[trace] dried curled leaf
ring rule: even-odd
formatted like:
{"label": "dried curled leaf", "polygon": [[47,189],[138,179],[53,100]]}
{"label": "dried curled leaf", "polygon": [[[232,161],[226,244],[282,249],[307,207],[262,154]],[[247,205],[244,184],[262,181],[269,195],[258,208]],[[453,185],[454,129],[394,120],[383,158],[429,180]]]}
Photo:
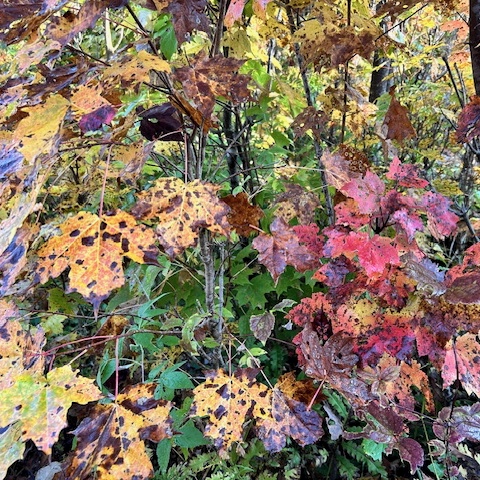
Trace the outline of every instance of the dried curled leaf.
{"label": "dried curled leaf", "polygon": [[51,238],[38,253],[40,258],[36,274],[36,280],[44,284],[50,277],[55,278],[63,272],[66,268],[70,267],[69,280],[70,278],[69,292],[78,292],[97,307],[114,289],[122,286],[124,282],[122,263],[123,257],[127,257],[138,263],[155,263],[159,252],[155,244],[154,232],[143,225],[139,225],[131,215],[122,211],[118,211],[100,216],[87,212],[81,212],[60,225],[62,235]]}
{"label": "dried curled leaf", "polygon": [[229,207],[218,199],[216,193],[220,186],[197,180],[188,183],[176,178],[160,178],[150,190],[140,193],[139,200],[132,210],[134,217],[148,220],[153,219],[158,221],[156,232],[160,242],[171,257],[175,256],[183,252],[186,248],[195,245],[201,228],[207,229],[214,233],[229,235],[230,227],[227,221],[227,216],[229,212]]}

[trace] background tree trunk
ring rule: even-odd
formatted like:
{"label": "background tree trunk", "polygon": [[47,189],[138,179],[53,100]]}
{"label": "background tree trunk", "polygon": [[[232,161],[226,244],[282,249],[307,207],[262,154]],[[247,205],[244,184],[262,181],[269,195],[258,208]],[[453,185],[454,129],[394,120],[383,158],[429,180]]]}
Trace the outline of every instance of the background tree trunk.
{"label": "background tree trunk", "polygon": [[476,95],[480,95],[480,46],[479,48],[480,40],[480,0],[470,0],[470,15],[469,24],[470,46],[471,58],[475,91]]}

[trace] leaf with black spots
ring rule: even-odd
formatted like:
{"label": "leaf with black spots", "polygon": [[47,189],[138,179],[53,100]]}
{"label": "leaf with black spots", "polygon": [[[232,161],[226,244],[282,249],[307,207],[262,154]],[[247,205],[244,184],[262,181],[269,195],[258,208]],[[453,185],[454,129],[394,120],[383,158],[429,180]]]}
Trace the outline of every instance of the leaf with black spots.
{"label": "leaf with black spots", "polygon": [[155,233],[145,226],[139,225],[131,215],[123,211],[119,211],[100,216],[87,212],[81,212],[70,218],[59,227],[63,234],[51,238],[38,253],[40,258],[36,272],[36,280],[44,283],[50,278],[57,278],[65,269],[70,268],[69,277],[70,281],[68,292],[79,292],[96,307],[116,288],[121,287],[124,283],[122,260],[127,257],[138,263],[156,264],[159,251],[155,244]]}

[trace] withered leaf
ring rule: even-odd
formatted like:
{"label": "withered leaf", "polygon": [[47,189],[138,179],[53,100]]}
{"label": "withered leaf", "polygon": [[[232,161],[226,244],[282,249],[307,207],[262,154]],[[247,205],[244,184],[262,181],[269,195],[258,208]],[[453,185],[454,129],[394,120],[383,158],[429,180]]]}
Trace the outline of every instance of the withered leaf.
{"label": "withered leaf", "polygon": [[250,319],[250,327],[254,336],[264,344],[265,344],[269,337],[274,327],[275,323],[275,316],[270,312],[268,311],[261,315],[253,315]]}
{"label": "withered leaf", "polygon": [[298,184],[293,184],[287,183],[285,186],[285,192],[278,195],[275,203],[276,207],[275,211],[275,215],[282,218],[287,223],[294,218],[297,218],[301,225],[308,225],[315,222],[315,210],[321,206],[320,201],[317,195],[312,192],[308,191]]}
{"label": "withered leaf", "polygon": [[397,100],[395,96],[395,87],[391,87],[389,93],[391,97],[391,101],[383,122],[387,129],[387,133],[386,138],[396,140],[401,143],[406,139],[416,137],[416,132],[408,117],[408,109]]}
{"label": "withered leaf", "polygon": [[230,207],[230,211],[227,218],[230,224],[239,235],[247,237],[253,232],[259,231],[251,227],[258,227],[259,221],[264,215],[263,211],[258,206],[250,204],[248,200],[248,196],[245,192],[241,192],[236,195],[228,195],[220,199]]}

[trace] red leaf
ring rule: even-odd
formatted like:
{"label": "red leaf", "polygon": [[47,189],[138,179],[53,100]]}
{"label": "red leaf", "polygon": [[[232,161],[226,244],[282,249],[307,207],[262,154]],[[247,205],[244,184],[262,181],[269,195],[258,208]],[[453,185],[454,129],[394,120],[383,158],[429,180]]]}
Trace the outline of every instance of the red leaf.
{"label": "red leaf", "polygon": [[401,186],[412,188],[422,188],[426,187],[430,183],[423,179],[418,176],[418,169],[416,166],[409,164],[402,164],[398,157],[394,157],[390,165],[389,171],[386,175],[387,179],[394,180]]}
{"label": "red leaf", "polygon": [[459,219],[457,215],[450,211],[451,201],[442,195],[432,192],[427,192],[421,197],[420,205],[426,212],[428,221],[427,224],[431,234],[438,240],[442,239],[446,236],[452,235],[456,230]]}
{"label": "red leaf", "polygon": [[476,137],[480,136],[480,96],[472,96],[469,103],[463,108],[459,116],[457,129],[456,132],[458,142],[462,143],[466,143],[472,140]]}
{"label": "red leaf", "polygon": [[363,178],[356,178],[341,187],[341,192],[357,201],[360,214],[373,214],[378,208],[380,203],[380,199],[383,195],[385,189],[385,185],[381,179],[374,173],[367,171]]}

